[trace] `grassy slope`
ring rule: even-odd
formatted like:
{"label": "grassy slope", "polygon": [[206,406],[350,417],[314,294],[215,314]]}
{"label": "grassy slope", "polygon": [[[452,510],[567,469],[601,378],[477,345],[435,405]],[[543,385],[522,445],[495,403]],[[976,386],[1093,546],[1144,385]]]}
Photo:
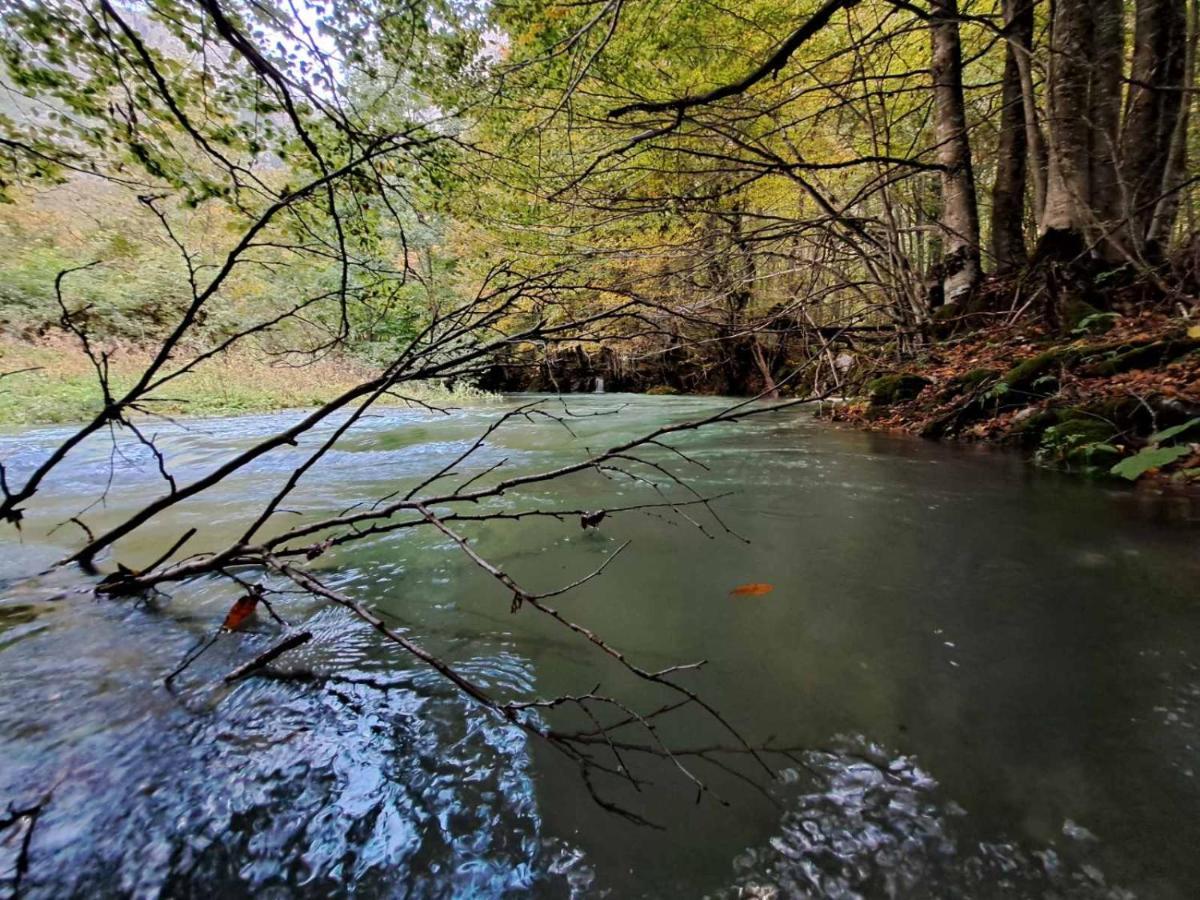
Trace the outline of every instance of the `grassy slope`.
{"label": "grassy slope", "polygon": [[[214,360],[163,388],[154,410],[170,415],[215,415],[313,406],[327,401],[374,374],[359,363],[342,359],[327,359],[297,368],[245,352]],[[65,339],[35,344],[0,336],[0,373],[12,373],[22,369],[34,369],[0,378],[0,425],[77,422],[96,414],[102,405],[93,365],[77,347]],[[148,351],[118,347],[110,359],[110,373],[115,390],[130,386],[150,357]],[[453,392],[434,386],[421,390],[417,399],[425,401],[469,399],[473,392],[460,389]]]}

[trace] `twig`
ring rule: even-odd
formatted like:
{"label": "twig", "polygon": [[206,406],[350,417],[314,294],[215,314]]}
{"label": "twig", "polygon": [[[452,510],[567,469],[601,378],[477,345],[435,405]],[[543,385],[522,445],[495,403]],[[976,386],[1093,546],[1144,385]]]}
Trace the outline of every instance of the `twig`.
{"label": "twig", "polygon": [[249,676],[260,670],[282,655],[308,642],[314,636],[308,631],[302,631],[286,636],[253,659],[231,671],[223,679],[224,684],[229,684]]}

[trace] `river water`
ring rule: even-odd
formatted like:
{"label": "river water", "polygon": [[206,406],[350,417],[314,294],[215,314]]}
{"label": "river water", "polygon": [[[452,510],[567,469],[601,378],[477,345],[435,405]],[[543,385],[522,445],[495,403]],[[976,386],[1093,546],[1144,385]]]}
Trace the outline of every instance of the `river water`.
{"label": "river water", "polygon": [[[727,772],[699,768],[728,805],[702,797],[666,765],[638,763],[653,785],[612,794],[662,827],[635,826],[592,802],[573,763],[484,713],[342,611],[300,596],[281,601],[281,613],[316,636],[268,675],[223,688],[220,677],[279,637],[269,618],[221,639],[167,692],[160,679],[218,623],[236,594],[219,582],[179,587],[151,603],[95,599],[71,572],[20,580],[57,559],[78,538],[71,524],[47,537],[48,524],[71,516],[114,481],[106,499],[85,517],[96,526],[115,521],[160,487],[153,459],[132,443],[81,450],[49,485],[20,542],[6,541],[0,557],[0,804],[46,801],[29,837],[23,895],[491,897],[504,895],[646,897],[1200,897],[1200,561],[1194,505],[1036,470],[1007,454],[838,429],[796,410],[684,435],[673,442],[708,468],[678,466],[704,494],[732,493],[717,508],[746,544],[695,512],[708,534],[670,515],[614,514],[592,533],[573,520],[533,519],[466,529],[476,547],[535,590],[578,579],[631,541],[603,575],[555,603],[651,669],[705,658],[706,667],[682,677],[754,741],[797,750],[773,759],[773,781],[731,756]],[[593,648],[528,608],[510,615],[509,596],[436,532],[412,529],[326,555],[314,564],[329,583],[371,603],[395,625],[503,698],[602,689],[646,706],[660,696],[630,680]],[[304,482],[287,515],[337,510],[412,482],[455,456],[513,399],[453,413],[387,409],[364,423]],[[575,422],[573,436],[549,418],[515,422],[489,439],[472,472],[507,459],[503,471],[535,471],[578,459],[583,452],[722,407],[714,398],[571,397],[577,412],[620,411]],[[296,459],[289,450],[199,497],[119,546],[122,562],[145,562],[192,524],[213,547],[230,538]],[[189,481],[294,414],[204,420],[158,428],[179,482]],[[505,497],[512,509],[653,500],[646,486],[588,473]],[[64,431],[45,428],[0,436],[0,453],[17,479]],[[685,711],[664,718],[661,735],[681,746],[729,742],[707,718]],[[0,833],[0,896],[9,889],[28,818]],[[729,594],[750,581],[774,586],[758,597]]]}

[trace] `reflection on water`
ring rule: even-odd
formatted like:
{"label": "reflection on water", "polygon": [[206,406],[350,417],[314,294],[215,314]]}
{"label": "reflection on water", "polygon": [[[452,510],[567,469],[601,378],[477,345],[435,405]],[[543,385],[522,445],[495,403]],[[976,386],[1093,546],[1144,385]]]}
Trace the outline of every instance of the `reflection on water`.
{"label": "reflection on water", "polygon": [[[563,896],[590,885],[593,877],[580,851],[543,831],[523,736],[468,708],[428,675],[360,662],[373,651],[373,636],[332,609],[309,618],[319,650],[277,677],[249,680],[230,690],[202,689],[177,698],[142,678],[161,676],[186,648],[186,640],[166,641],[147,613],[94,606],[46,613],[54,622],[27,639],[22,652],[38,662],[8,676],[0,705],[5,737],[4,790],[21,805],[48,787],[53,797],[38,827],[29,884],[32,894],[178,896],[238,885],[237,891],[325,896],[342,891],[374,896],[495,896],[538,888]],[[529,678],[523,661],[512,656],[482,665],[493,682]],[[308,674],[313,665],[335,676],[317,679]],[[15,846],[0,865],[12,869]]]}
{"label": "reflection on water", "polygon": [[781,771],[781,794],[787,807],[778,831],[765,845],[749,849],[734,860],[737,879],[722,895],[741,898],[986,897],[990,896],[1130,899],[1130,891],[1106,885],[1104,874],[1086,861],[1092,834],[1067,820],[1059,848],[1027,849],[1013,843],[969,842],[961,837],[958,824],[968,813],[956,803],[939,799],[936,781],[909,756],[890,757],[883,749],[858,738],[835,751],[805,753],[804,768]]}
{"label": "reflection on water", "polygon": [[[35,583],[13,581],[0,602],[0,804],[20,807],[51,794],[32,834],[24,894],[43,897],[78,895],[450,896],[933,897],[1191,898],[1200,894],[1200,748],[1200,619],[1194,507],[1030,470],[1010,457],[831,429],[799,412],[680,437],[680,446],[710,468],[693,470],[700,491],[736,491],[720,509],[749,545],[650,515],[612,515],[596,533],[554,519],[469,529],[473,544],[536,589],[555,587],[593,569],[627,539],[632,545],[601,578],[562,600],[562,607],[651,668],[707,658],[692,684],[754,739],[809,749],[779,760],[782,778],[762,794],[727,772],[706,773],[730,806],[697,799],[664,769],[633,802],[668,829],[648,832],[604,812],[588,799],[573,765],[484,715],[344,613],[299,596],[281,602],[281,613],[316,636],[265,676],[223,688],[220,678],[279,636],[271,620],[219,640],[170,694],[159,682],[220,619],[235,594],[219,583],[198,584],[146,605],[95,600],[63,571]],[[502,697],[604,688],[636,702],[649,698],[588,648],[527,612],[510,616],[506,598],[436,533],[400,532],[319,560],[328,581],[371,603],[399,627]],[[369,421],[304,482],[292,506],[300,513],[336,509],[413,481],[462,452],[498,410],[493,405],[442,417],[422,411],[390,410]],[[88,516],[98,525],[115,521],[157,485],[154,464],[137,445],[96,445],[46,487],[45,512],[0,551],[0,578],[45,567],[74,537],[47,528],[95,500],[115,460],[113,490]],[[599,396],[571,398],[579,410],[627,409],[577,425],[575,439],[552,423],[519,422],[495,435],[475,463],[519,472],[547,468],[667,422],[713,411],[719,400]],[[120,551],[134,565],[193,524],[205,526],[209,546],[238,533],[249,501],[269,496],[301,448],[268,455],[236,480],[189,501],[154,533],[136,533]],[[283,414],[196,422],[165,435],[180,481],[190,480],[288,419]],[[516,507],[636,502],[641,489],[588,474],[504,498]],[[58,433],[49,430],[0,435],[0,457],[28,470]],[[25,821],[0,831],[0,897],[11,884]],[[691,746],[714,736],[690,718],[663,721],[663,736]],[[729,588],[749,581],[775,584],[769,596],[731,599]]]}

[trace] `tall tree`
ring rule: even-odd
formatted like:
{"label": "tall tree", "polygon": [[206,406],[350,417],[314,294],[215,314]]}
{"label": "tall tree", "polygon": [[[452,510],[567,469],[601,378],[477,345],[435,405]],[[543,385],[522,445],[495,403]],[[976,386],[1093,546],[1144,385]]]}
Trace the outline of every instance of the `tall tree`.
{"label": "tall tree", "polygon": [[1119,156],[1122,90],[1125,49],[1124,0],[1094,0],[1089,5],[1093,32],[1091,56],[1088,61],[1091,75],[1087,115],[1090,125],[1091,158],[1090,187],[1093,212],[1101,252],[1112,261],[1122,261],[1130,243],[1126,220],[1125,186],[1120,175]]}
{"label": "tall tree", "polygon": [[1114,231],[1120,212],[1120,188],[1116,164],[1120,108],[1123,44],[1123,10],[1121,0],[1057,0],[1053,17],[1049,85],[1049,125],[1050,137],[1046,203],[1041,224],[1041,254],[1066,259],[1080,255],[1090,241],[1102,246],[1109,256],[1119,256],[1120,236]]}
{"label": "tall tree", "polygon": [[1184,84],[1187,24],[1184,0],[1137,0],[1133,60],[1121,143],[1122,177],[1128,205],[1129,229],[1133,249],[1146,251],[1150,259],[1158,256],[1158,241],[1147,243],[1158,199],[1164,188],[1177,123],[1180,116]]}
{"label": "tall tree", "polygon": [[[1023,266],[1027,259],[1024,236],[1025,196],[1031,144],[1036,145],[1039,139],[1032,135],[1037,123],[1027,121],[1021,55],[1028,57],[1032,47],[1034,20],[1034,0],[1004,0],[1003,7],[1007,45],[1002,90],[1002,107],[999,140],[997,148],[997,169],[992,196],[991,229],[991,247],[998,273],[1008,273]],[[1032,165],[1039,166],[1036,156]]]}
{"label": "tall tree", "polygon": [[935,110],[935,137],[941,171],[942,206],[941,225],[943,233],[943,291],[946,302],[953,302],[971,291],[980,279],[980,228],[962,82],[962,55],[958,24],[957,0],[932,0],[932,64]]}
{"label": "tall tree", "polygon": [[1148,244],[1153,244],[1146,249],[1151,255],[1164,252],[1169,244],[1181,203],[1182,188],[1187,178],[1188,146],[1188,136],[1197,51],[1197,44],[1200,39],[1200,0],[1192,0],[1189,12],[1182,89],[1183,100],[1175,123],[1168,160],[1163,178],[1163,192],[1158,199],[1148,235]]}

